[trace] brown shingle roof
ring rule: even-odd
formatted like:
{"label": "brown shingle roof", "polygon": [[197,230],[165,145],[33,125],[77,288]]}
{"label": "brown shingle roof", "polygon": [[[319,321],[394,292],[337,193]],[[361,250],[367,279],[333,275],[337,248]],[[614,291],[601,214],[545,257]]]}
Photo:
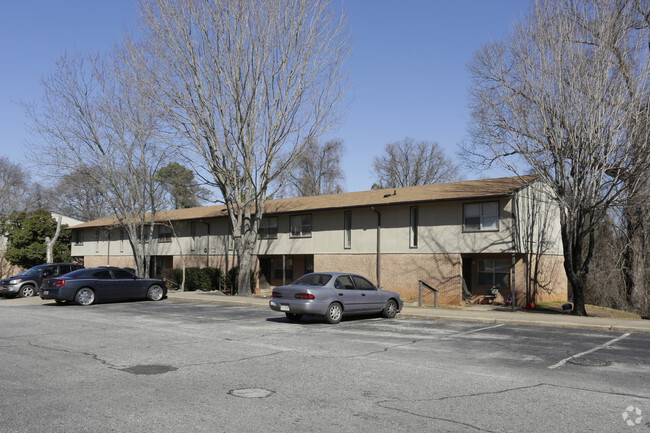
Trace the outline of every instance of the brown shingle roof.
{"label": "brown shingle roof", "polygon": [[[424,202],[458,200],[469,200],[508,196],[534,180],[537,176],[522,176],[457,182],[357,192],[271,200],[266,201],[266,214],[275,214],[333,209],[378,206]],[[226,216],[226,209],[224,205],[163,211],[157,212],[156,221],[172,221],[213,218]],[[106,217],[74,226],[72,228],[82,228],[112,226],[117,224],[117,217]]]}

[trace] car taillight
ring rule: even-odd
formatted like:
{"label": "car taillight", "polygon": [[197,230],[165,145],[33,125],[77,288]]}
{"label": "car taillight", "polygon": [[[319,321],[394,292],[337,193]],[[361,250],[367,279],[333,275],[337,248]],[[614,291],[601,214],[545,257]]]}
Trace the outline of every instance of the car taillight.
{"label": "car taillight", "polygon": [[272,292],[272,297],[275,298],[280,298],[282,297],[281,293],[277,292]]}
{"label": "car taillight", "polygon": [[60,279],[55,281],[55,287],[61,287],[65,286],[66,282],[66,280],[65,280]]}
{"label": "car taillight", "polygon": [[314,295],[305,293],[300,293],[293,296],[297,299],[315,299]]}

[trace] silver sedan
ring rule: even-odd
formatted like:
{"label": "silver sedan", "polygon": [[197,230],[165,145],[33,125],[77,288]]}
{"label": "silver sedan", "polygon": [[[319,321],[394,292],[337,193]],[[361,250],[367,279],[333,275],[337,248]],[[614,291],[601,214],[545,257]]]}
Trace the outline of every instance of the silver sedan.
{"label": "silver sedan", "polygon": [[359,275],[342,273],[311,273],[303,276],[293,282],[289,285],[276,287],[272,293],[272,299],[269,303],[270,308],[275,311],[284,312],[290,321],[299,321],[303,315],[314,315],[323,316],[329,323],[334,324],[338,323],[344,315],[369,314],[376,314],[380,313],[387,318],[392,318],[402,309],[403,303],[399,294],[379,289],[367,279]]}

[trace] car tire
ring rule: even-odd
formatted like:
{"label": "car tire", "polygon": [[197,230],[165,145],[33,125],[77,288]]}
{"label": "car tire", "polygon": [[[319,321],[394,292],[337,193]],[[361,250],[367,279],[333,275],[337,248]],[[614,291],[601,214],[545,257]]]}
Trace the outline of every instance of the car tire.
{"label": "car tire", "polygon": [[75,301],[78,305],[87,306],[92,305],[95,301],[95,294],[93,290],[89,288],[82,288],[76,293],[75,297]]}
{"label": "car tire", "polygon": [[396,301],[392,299],[390,299],[386,304],[384,309],[382,312],[382,316],[385,318],[394,318],[397,313],[398,307]]}
{"label": "car tire", "polygon": [[159,285],[153,285],[148,289],[147,294],[147,299],[151,301],[158,301],[162,299],[163,299],[164,293],[162,287]]}
{"label": "car tire", "polygon": [[21,287],[18,292],[18,297],[22,298],[34,296],[36,293],[35,287],[29,284],[28,284]]}
{"label": "car tire", "polygon": [[287,312],[286,314],[285,312],[287,319],[291,322],[299,322],[302,317],[302,314],[291,313]]}
{"label": "car tire", "polygon": [[55,299],[55,302],[59,305],[64,305],[68,304],[68,301],[63,299]]}
{"label": "car tire", "polygon": [[343,309],[340,303],[335,302],[329,305],[325,317],[326,321],[330,324],[338,324],[341,320],[343,313]]}

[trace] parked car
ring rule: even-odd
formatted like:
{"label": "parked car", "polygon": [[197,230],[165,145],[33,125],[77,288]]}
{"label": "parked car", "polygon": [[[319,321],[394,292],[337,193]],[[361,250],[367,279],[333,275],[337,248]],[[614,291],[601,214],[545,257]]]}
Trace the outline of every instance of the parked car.
{"label": "parked car", "polygon": [[316,315],[323,316],[329,323],[334,324],[338,323],[344,315],[369,314],[380,313],[387,318],[392,318],[402,309],[403,303],[399,294],[379,289],[367,279],[359,275],[340,273],[311,273],[303,276],[286,286],[276,287],[272,292],[272,299],[269,303],[270,308],[275,311],[284,312],[289,321],[299,321],[303,315]]}
{"label": "parked car", "polygon": [[40,287],[40,298],[45,299],[54,299],[58,304],[62,304],[75,302],[80,305],[88,306],[98,302],[120,301],[136,299],[147,299],[153,301],[158,301],[167,297],[167,289],[165,283],[160,279],[141,278],[124,269],[115,267],[99,267],[74,271],[61,277],[45,279]]}
{"label": "parked car", "polygon": [[75,270],[84,268],[81,265],[69,263],[53,263],[51,264],[37,265],[12,277],[0,280],[0,296],[13,297],[28,297],[37,295],[40,285],[45,278],[56,277],[61,276]]}

